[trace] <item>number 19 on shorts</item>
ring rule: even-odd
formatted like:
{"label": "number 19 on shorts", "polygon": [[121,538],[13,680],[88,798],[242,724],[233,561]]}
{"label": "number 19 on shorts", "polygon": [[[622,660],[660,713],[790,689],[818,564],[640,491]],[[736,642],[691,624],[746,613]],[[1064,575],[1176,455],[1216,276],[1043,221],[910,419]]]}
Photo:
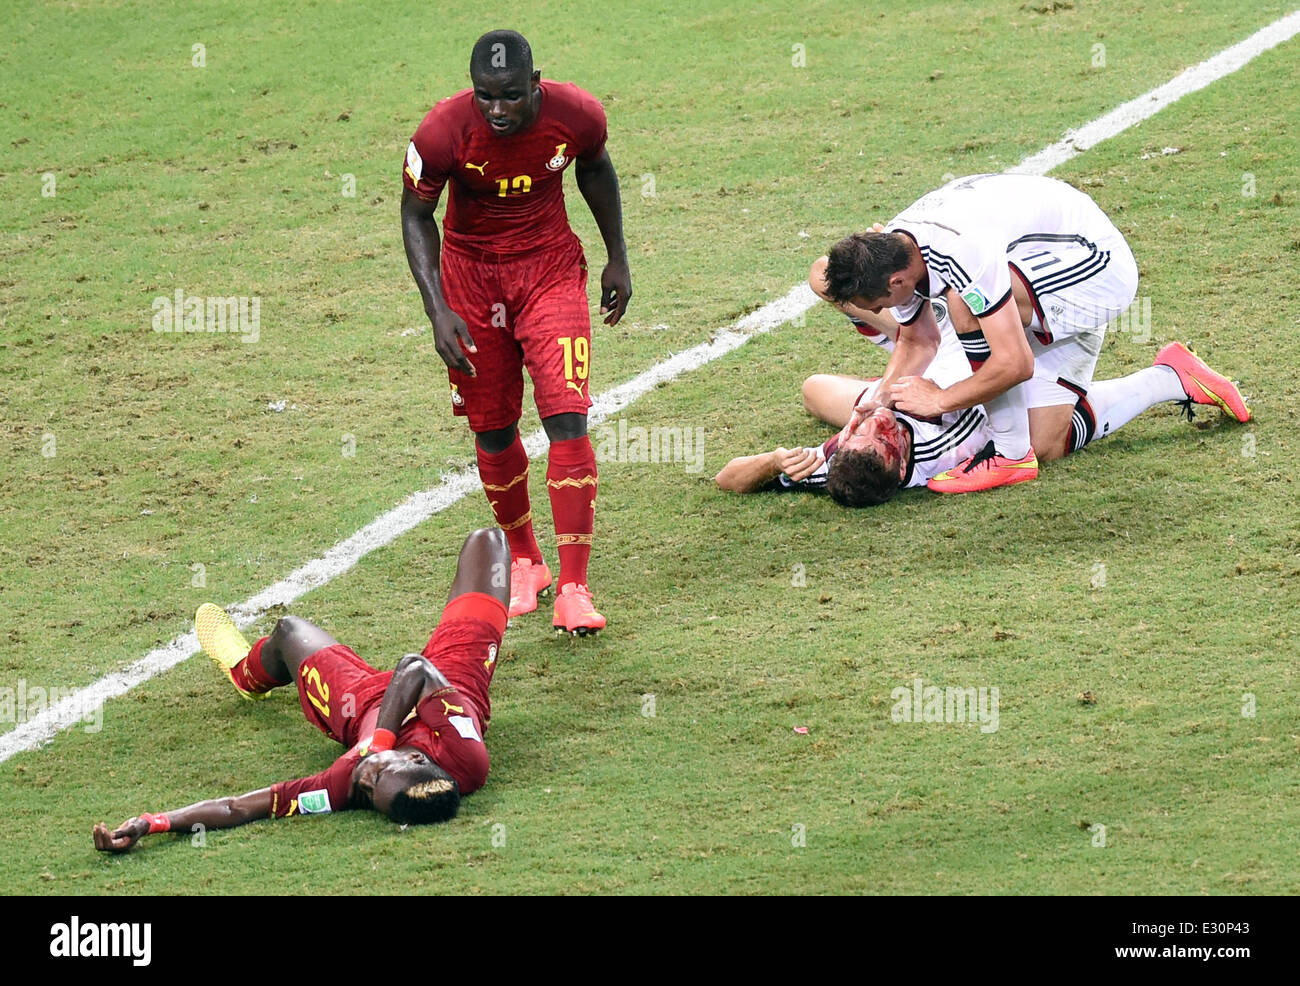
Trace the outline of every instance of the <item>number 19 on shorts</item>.
{"label": "number 19 on shorts", "polygon": [[564,365],[564,372],[567,387],[571,387],[580,393],[589,373],[590,344],[587,337],[560,337],[556,341],[563,351]]}

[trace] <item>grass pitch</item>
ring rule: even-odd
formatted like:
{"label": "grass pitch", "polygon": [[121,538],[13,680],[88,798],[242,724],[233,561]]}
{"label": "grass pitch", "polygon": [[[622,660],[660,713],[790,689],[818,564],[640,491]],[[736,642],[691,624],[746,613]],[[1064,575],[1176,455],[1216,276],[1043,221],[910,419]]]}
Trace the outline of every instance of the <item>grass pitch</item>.
{"label": "grass pitch", "polygon": [[[1297,395],[1295,119],[1286,95],[1300,80],[1300,50],[1294,40],[1057,171],[1092,194],[1130,239],[1153,312],[1148,331],[1111,332],[1097,377],[1139,369],[1166,339],[1186,339],[1243,385],[1257,420],[1242,428],[1204,412],[1193,427],[1163,407],[1018,488],[951,500],[916,492],[864,513],[803,494],[743,499],[717,493],[707,478],[732,455],[825,435],[799,408],[798,383],[811,372],[877,373],[883,358],[822,308],[645,397],[622,415],[631,426],[702,429],[703,464],[603,462],[592,581],[611,628],[596,640],[553,639],[545,609],[509,629],[494,687],[491,780],[448,826],[404,831],[369,813],[254,825],[193,841],[155,837],[126,858],[95,854],[89,826],[321,770],[338,750],[306,725],[289,693],[253,707],[240,701],[200,655],[106,706],[100,731],[73,730],[0,766],[0,885],[11,893],[740,892],[1007,893],[1294,893],[1300,890],[1296,757]],[[605,101],[622,188],[635,297],[621,326],[595,329],[593,393],[623,381],[790,288],[834,239],[890,215],[948,175],[1001,169],[1286,13],[1284,5],[1207,2],[1141,13],[1098,4],[906,3],[878,13],[839,3],[761,4],[742,13],[711,1],[616,17],[594,2],[438,14],[400,4],[11,4],[0,50],[0,442],[0,688],[76,687],[122,667],[187,627],[199,602],[243,600],[473,456],[468,432],[448,414],[444,377],[403,256],[397,219],[402,152],[429,104],[463,85],[470,44],[484,29],[509,24],[528,35],[545,76],[576,81]],[[295,604],[379,666],[427,637],[464,532],[491,519],[477,493]],[[893,722],[891,692],[920,678],[928,685],[999,689],[999,727]],[[260,337],[153,332],[153,299],[184,294],[260,298]],[[595,226],[571,183],[568,208],[596,271],[605,260]],[[547,518],[540,463],[532,478],[539,517]]]}

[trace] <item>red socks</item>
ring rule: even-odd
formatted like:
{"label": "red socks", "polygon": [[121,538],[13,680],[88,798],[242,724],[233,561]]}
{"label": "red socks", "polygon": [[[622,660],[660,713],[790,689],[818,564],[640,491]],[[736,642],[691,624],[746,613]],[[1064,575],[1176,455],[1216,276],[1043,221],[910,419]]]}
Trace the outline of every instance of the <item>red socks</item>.
{"label": "red socks", "polygon": [[588,584],[587,568],[591,549],[595,501],[597,492],[597,471],[595,454],[588,435],[575,439],[553,442],[550,447],[547,475],[547,485],[552,507],[560,565],[557,588],[572,582]]}
{"label": "red socks", "polygon": [[529,460],[517,433],[513,444],[500,453],[487,453],[476,443],[477,458],[481,480],[498,525],[505,532],[513,559],[528,558],[539,563],[543,560],[533,530],[528,484]]}
{"label": "red socks", "polygon": [[252,646],[247,656],[231,669],[231,676],[238,687],[250,693],[261,694],[291,682],[274,679],[264,668],[261,661],[261,650],[268,637],[263,637]]}

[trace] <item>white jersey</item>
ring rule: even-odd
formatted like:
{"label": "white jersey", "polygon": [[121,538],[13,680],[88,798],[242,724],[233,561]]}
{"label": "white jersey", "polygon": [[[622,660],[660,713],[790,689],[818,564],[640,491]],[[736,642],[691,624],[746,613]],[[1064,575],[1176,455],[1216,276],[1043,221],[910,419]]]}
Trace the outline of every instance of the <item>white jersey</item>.
{"label": "white jersey", "polygon": [[[1120,235],[1101,209],[1084,193],[1059,180],[1038,176],[1007,174],[987,174],[959,178],[917,200],[886,225],[886,232],[903,232],[915,241],[926,264],[928,280],[908,304],[891,309],[896,320],[905,325],[915,321],[926,298],[935,298],[951,286],[977,317],[988,317],[1012,299],[1010,263],[1031,283],[1037,295],[1059,292],[1106,269]],[[961,339],[969,358],[978,363],[988,358],[988,347],[980,332],[977,339]],[[1054,248],[1069,243],[1070,252]]]}

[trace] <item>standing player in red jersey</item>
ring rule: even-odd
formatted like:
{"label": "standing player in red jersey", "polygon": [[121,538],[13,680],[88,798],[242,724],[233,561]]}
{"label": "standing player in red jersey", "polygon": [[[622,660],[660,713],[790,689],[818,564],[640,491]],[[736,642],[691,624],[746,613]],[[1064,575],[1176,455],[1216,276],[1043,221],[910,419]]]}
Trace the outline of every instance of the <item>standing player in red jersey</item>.
{"label": "standing player in red jersey", "polygon": [[[587,580],[597,483],[596,457],[587,433],[591,330],[586,290],[587,268],[582,246],[568,223],[563,196],[563,171],[573,162],[577,184],[599,227],[609,257],[601,277],[601,312],[607,325],[618,324],[631,295],[617,176],[606,148],[606,117],[599,101],[575,85],[540,79],[527,41],[514,31],[492,31],[475,43],[470,64],[471,88],[438,102],[421,123],[406,152],[401,225],[407,258],[433,329],[437,351],[449,368],[453,413],[470,419],[483,487],[513,553],[509,616],[531,612],[553,581],[533,531],[528,485],[529,461],[516,427],[522,412],[523,366],[529,369],[538,410],[550,442],[547,480],[560,565],[553,621],[557,630],[586,635],[604,628],[606,619],[595,611]],[[434,213],[444,186],[451,187],[441,241]]]}
{"label": "standing player in red jersey", "polygon": [[480,788],[488,775],[489,761],[483,740],[490,718],[489,689],[506,621],[506,571],[510,562],[507,541],[498,529],[472,532],[462,547],[455,577],[439,624],[422,653],[405,655],[394,672],[379,672],[321,628],[292,615],[279,619],[272,633],[250,647],[227,614],[213,603],[200,607],[196,619],[200,644],[245,699],[263,699],[271,689],[296,682],[301,707],[309,722],[349,750],[324,772],[236,796],[208,800],[162,814],[141,813],[111,831],[100,822],[92,830],[96,849],[109,852],[128,851],[142,836],[153,832],[235,827],[258,819],[333,812],[353,808],[371,808],[402,824],[445,821],[456,814],[461,796]]}

